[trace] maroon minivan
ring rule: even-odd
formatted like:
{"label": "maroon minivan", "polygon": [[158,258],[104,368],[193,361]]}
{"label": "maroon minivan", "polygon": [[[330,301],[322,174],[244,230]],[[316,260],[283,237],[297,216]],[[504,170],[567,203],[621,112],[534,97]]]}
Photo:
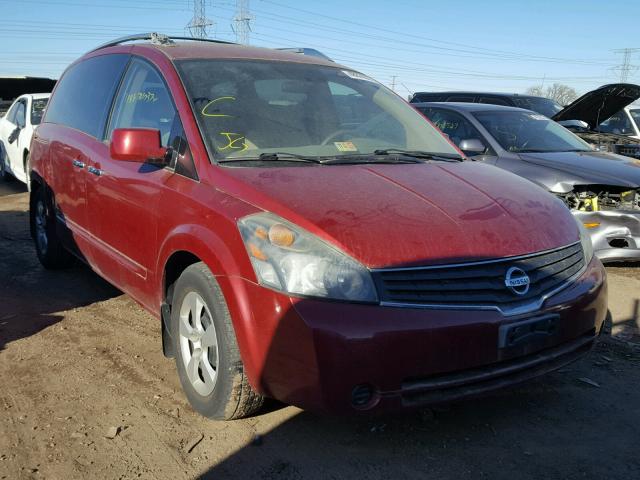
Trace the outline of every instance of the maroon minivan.
{"label": "maroon minivan", "polygon": [[38,256],[45,268],[62,268],[77,256],[161,320],[164,353],[174,358],[186,396],[197,411],[212,418],[233,419],[256,412],[265,396],[310,409],[338,412],[376,411],[415,407],[477,394],[526,380],[559,367],[588,352],[600,330],[607,310],[605,273],[586,235],[560,201],[526,180],[481,162],[468,161],[445,137],[397,95],[363,74],[319,57],[209,41],[176,41],[156,34],[122,39],[92,51],[73,63],[59,80],[31,147],[31,228]]}

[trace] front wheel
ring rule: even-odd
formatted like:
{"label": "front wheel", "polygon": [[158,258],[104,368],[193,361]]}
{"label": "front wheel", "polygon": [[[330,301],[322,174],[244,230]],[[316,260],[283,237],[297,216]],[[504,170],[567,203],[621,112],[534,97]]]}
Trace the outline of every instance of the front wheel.
{"label": "front wheel", "polygon": [[30,154],[26,153],[24,161],[24,165],[25,179],[27,187],[28,192],[31,192],[31,188],[30,167]]}
{"label": "front wheel", "polygon": [[205,264],[200,262],[187,267],[176,282],[171,307],[171,328],[174,345],[176,367],[184,391],[190,403],[195,410],[206,417],[222,420],[231,420],[248,416],[257,411],[263,404],[263,397],[253,390],[246,377],[230,315],[219,285]]}
{"label": "front wheel", "polygon": [[0,144],[0,181],[8,179],[8,173],[6,163],[6,154],[4,148],[2,144]]}
{"label": "front wheel", "polygon": [[41,186],[36,191],[31,192],[30,207],[30,221],[31,233],[34,240],[35,247],[38,258],[43,266],[48,269],[58,269],[66,267],[72,262],[72,256],[63,246],[56,232],[54,214],[45,187]]}

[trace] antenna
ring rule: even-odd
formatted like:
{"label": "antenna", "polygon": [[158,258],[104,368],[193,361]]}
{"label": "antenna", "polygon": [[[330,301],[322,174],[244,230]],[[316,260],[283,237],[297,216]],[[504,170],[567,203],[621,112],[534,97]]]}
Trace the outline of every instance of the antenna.
{"label": "antenna", "polygon": [[618,71],[620,72],[620,83],[626,83],[631,73],[638,70],[638,66],[631,64],[631,54],[640,51],[640,48],[625,48],[623,49],[614,50],[614,53],[621,53],[623,56],[623,63],[613,68]]}
{"label": "antenna", "polygon": [[249,0],[236,0],[236,15],[233,20],[235,25],[232,28],[236,35],[236,42],[240,44],[248,45],[250,40],[249,37],[251,30],[250,22],[255,18],[250,14],[249,7]]}
{"label": "antenna", "polygon": [[187,25],[187,27],[191,35],[196,38],[207,38],[208,34],[207,29],[215,24],[212,21],[206,17],[205,8],[205,0],[193,0],[193,17]]}

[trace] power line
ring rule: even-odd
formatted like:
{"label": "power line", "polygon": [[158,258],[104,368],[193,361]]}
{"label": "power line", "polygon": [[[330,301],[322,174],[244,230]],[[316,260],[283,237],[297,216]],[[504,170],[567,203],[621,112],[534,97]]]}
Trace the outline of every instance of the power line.
{"label": "power line", "polygon": [[191,35],[196,38],[207,38],[208,34],[208,28],[213,26],[213,22],[206,17],[205,0],[193,0],[193,17],[187,25],[187,27]]}
{"label": "power line", "polygon": [[625,48],[623,49],[614,50],[614,53],[621,53],[623,56],[622,64],[618,65],[613,69],[620,72],[620,83],[626,83],[631,73],[638,70],[638,66],[631,64],[631,54],[640,51],[640,48]]}
{"label": "power line", "polygon": [[250,41],[249,37],[251,30],[250,22],[254,19],[249,10],[249,0],[236,0],[236,14],[234,18],[234,26],[232,27],[236,34],[236,40],[238,44],[248,45]]}
{"label": "power line", "polygon": [[[303,13],[312,16],[312,18],[322,17],[330,20],[352,25],[369,30],[376,31],[386,32],[400,37],[378,37],[388,41],[395,41],[399,43],[405,43],[417,45],[416,43],[404,41],[400,42],[397,38],[413,38],[434,43],[445,45],[449,45],[463,48],[461,49],[432,46],[429,48],[439,48],[443,50],[473,53],[480,55],[495,56],[505,59],[506,58],[535,61],[548,61],[561,63],[588,64],[604,64],[605,61],[573,59],[526,54],[518,52],[500,50],[484,48],[472,45],[440,40],[422,36],[408,34],[407,32],[397,31],[383,28],[378,25],[374,26],[342,18],[331,16],[316,12],[282,4],[271,0],[262,0],[263,2]],[[350,33],[364,36],[364,34],[351,31]],[[267,12],[259,12],[263,14],[267,15]]]}

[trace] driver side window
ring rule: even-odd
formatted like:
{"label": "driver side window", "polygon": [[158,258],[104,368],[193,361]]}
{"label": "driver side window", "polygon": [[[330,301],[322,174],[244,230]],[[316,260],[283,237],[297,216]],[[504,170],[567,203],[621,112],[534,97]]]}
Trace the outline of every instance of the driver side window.
{"label": "driver side window", "polygon": [[114,104],[108,130],[107,139],[111,139],[113,131],[117,128],[147,128],[159,130],[162,146],[169,149],[172,159],[169,166],[178,174],[196,180],[198,177],[183,127],[166,85],[157,70],[147,62],[134,58],[131,62],[123,80]]}
{"label": "driver side window", "polygon": [[15,125],[20,128],[24,128],[26,124],[25,117],[25,113],[26,111],[24,99],[16,103],[15,110],[13,113],[13,118],[10,117],[9,120]]}
{"label": "driver side window", "polygon": [[170,134],[176,115],[175,108],[163,80],[153,67],[144,61],[134,59],[131,63],[120,88],[113,111],[108,131],[108,139],[111,138],[113,130],[117,128],[148,128],[160,130],[162,146],[167,148],[170,144]]}
{"label": "driver side window", "polygon": [[486,148],[487,145],[483,138],[476,128],[466,119],[461,115],[452,111],[433,108],[427,108],[423,112],[432,122],[437,127],[458,147],[462,140],[476,139],[483,143]]}

